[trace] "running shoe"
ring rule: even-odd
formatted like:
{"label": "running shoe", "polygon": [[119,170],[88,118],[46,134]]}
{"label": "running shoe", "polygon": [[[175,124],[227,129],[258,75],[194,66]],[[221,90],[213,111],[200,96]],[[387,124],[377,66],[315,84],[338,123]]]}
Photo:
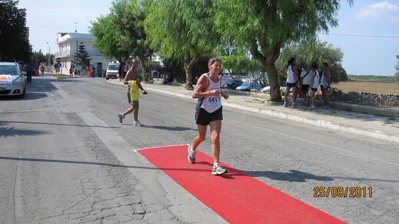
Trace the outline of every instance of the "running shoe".
{"label": "running shoe", "polygon": [[138,120],[134,122],[133,125],[136,126],[142,127],[144,125]]}
{"label": "running shoe", "polygon": [[298,108],[298,106],[296,102],[293,102],[292,104],[292,108]]}
{"label": "running shoe", "polygon": [[195,162],[195,157],[196,151],[191,149],[193,148],[189,145],[188,146],[188,161],[192,164],[196,163]]}
{"label": "running shoe", "polygon": [[123,122],[123,119],[126,117],[122,114],[124,113],[119,113],[118,115],[119,121],[122,125]]}
{"label": "running shoe", "polygon": [[324,106],[323,104],[322,109],[326,110],[330,109],[330,107],[325,105]]}
{"label": "running shoe", "polygon": [[288,107],[288,105],[285,101],[283,105],[284,107]]}
{"label": "running shoe", "polygon": [[308,109],[313,110],[317,109],[316,108],[313,104],[312,106],[308,107]]}
{"label": "running shoe", "polygon": [[213,167],[212,171],[212,175],[221,175],[228,172],[227,171],[227,170],[223,168],[218,164],[218,165]]}

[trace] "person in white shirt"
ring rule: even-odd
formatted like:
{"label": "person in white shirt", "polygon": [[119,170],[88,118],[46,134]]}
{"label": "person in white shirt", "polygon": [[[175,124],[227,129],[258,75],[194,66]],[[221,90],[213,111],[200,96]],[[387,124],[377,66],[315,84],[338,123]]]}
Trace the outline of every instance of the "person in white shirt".
{"label": "person in white shirt", "polygon": [[198,129],[198,135],[193,139],[192,144],[188,146],[188,161],[193,164],[195,163],[196,150],[200,143],[205,140],[208,124],[210,127],[210,136],[212,144],[212,152],[213,162],[212,175],[220,175],[228,172],[219,165],[220,149],[220,135],[223,117],[222,110],[221,98],[228,99],[229,95],[226,93],[221,92],[222,77],[218,74],[221,72],[221,60],[217,58],[212,58],[208,63],[209,72],[205,73],[200,76],[191,96],[197,100],[196,111],[195,116]]}
{"label": "person in white shirt", "polygon": [[298,107],[296,101],[298,88],[297,87],[299,76],[297,69],[297,65],[295,59],[296,58],[292,58],[288,61],[288,65],[280,69],[280,73],[282,74],[286,73],[286,79],[287,77],[286,84],[286,89],[284,97],[284,107],[287,107],[288,105],[287,101],[288,95],[290,92],[291,87],[292,89],[292,108],[296,108]]}
{"label": "person in white shirt", "polygon": [[319,84],[320,77],[317,69],[317,65],[314,61],[311,65],[310,80],[309,85],[309,89],[308,94],[312,101],[312,105],[308,108],[314,111],[315,107],[315,95],[317,91]]}
{"label": "person in white shirt", "polygon": [[309,68],[308,64],[304,62],[303,69],[300,76],[301,78],[301,87],[300,91],[302,92],[301,96],[302,94],[304,97],[304,105],[306,106],[310,106],[310,98],[307,93],[307,92],[309,89],[309,85],[311,77],[310,74],[311,70]]}

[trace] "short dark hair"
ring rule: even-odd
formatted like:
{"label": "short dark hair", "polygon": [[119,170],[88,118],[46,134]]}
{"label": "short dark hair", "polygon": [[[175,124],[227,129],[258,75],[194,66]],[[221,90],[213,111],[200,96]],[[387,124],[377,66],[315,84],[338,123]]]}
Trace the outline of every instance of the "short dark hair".
{"label": "short dark hair", "polygon": [[324,62],[323,64],[327,67],[329,66],[328,63]]}
{"label": "short dark hair", "polygon": [[295,61],[295,58],[291,57],[293,58],[289,58],[291,59],[288,61],[289,66],[290,65]]}
{"label": "short dark hair", "polygon": [[313,69],[317,69],[317,67],[318,67],[316,62],[312,62],[311,65],[311,66]]}

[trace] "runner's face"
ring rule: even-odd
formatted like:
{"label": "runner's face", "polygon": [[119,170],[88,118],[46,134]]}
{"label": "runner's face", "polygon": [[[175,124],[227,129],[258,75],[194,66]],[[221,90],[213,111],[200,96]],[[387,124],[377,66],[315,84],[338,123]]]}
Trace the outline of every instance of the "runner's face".
{"label": "runner's face", "polygon": [[219,61],[215,61],[214,63],[209,66],[209,69],[211,73],[214,73],[219,74],[221,70],[221,62]]}

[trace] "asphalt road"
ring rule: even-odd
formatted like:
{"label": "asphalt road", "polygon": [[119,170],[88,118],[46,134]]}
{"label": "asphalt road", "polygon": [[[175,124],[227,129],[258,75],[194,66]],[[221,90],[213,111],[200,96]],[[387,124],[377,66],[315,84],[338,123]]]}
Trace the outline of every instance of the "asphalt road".
{"label": "asphalt road", "polygon": [[[126,117],[123,126],[118,122],[117,113],[122,112],[129,107],[126,98],[126,87],[110,84],[100,78],[85,78],[58,80],[47,77],[35,77],[28,87],[25,99],[0,99],[0,219],[0,223],[116,223],[121,222],[144,223],[223,223],[221,219],[141,157],[134,149],[191,143],[191,139],[196,135],[194,116],[195,101],[167,95],[153,91],[141,97],[139,118],[145,127],[132,127],[133,116]],[[349,223],[399,223],[399,217],[399,153],[397,144],[354,134],[342,133],[290,121],[280,120],[260,114],[255,114],[225,107],[221,139],[222,143],[222,161],[275,188]],[[208,138],[198,149],[210,155],[210,142]],[[329,197],[320,194],[323,186]],[[339,193],[341,189],[348,194]],[[183,157],[182,163],[188,162]]]}

